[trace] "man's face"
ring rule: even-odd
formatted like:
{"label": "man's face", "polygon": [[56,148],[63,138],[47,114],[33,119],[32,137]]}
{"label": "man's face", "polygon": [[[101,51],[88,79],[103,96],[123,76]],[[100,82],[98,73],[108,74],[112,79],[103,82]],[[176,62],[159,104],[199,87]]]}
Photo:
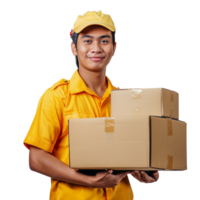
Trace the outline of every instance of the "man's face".
{"label": "man's face", "polygon": [[[79,34],[77,42],[77,51],[73,51],[73,54],[78,56],[79,65],[79,69],[84,68],[91,71],[100,71],[105,70],[108,63],[110,62],[111,58],[114,54],[116,46],[116,42],[113,49],[113,44],[111,31],[101,26],[96,25],[92,25],[87,27],[79,33]],[[75,48],[74,44],[72,48]]]}

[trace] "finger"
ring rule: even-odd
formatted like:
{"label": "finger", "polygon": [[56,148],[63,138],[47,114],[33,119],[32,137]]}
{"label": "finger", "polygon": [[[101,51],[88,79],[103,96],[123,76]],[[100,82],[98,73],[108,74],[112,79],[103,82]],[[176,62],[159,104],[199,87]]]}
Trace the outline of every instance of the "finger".
{"label": "finger", "polygon": [[[134,178],[138,179],[138,174],[137,176],[134,170],[132,172],[131,170],[131,174]],[[137,170],[137,172],[138,172],[138,171]]]}
{"label": "finger", "polygon": [[131,177],[136,181],[140,180],[141,179],[141,175],[139,171],[134,171],[131,173]]}
{"label": "finger", "polygon": [[157,171],[154,173],[153,174],[155,181],[158,181],[160,177],[159,172],[160,171]]}
{"label": "finger", "polygon": [[114,170],[110,169],[107,171],[111,174],[114,172],[112,171]]}
{"label": "finger", "polygon": [[[154,175],[156,175],[154,176],[157,182],[159,182],[161,178],[161,172],[157,171]],[[156,177],[155,176],[156,176]]]}
{"label": "finger", "polygon": [[128,172],[124,172],[119,175],[121,175],[121,179],[122,179],[127,176]]}
{"label": "finger", "polygon": [[142,176],[142,180],[146,183],[150,183],[155,182],[155,179],[150,176],[148,176],[148,174],[143,171],[141,172]]}
{"label": "finger", "polygon": [[148,176],[145,172],[141,171],[142,172],[138,171],[133,172],[137,175],[133,176],[133,179],[139,183],[143,183],[143,184],[147,182],[149,180],[147,178]]}
{"label": "finger", "polygon": [[132,173],[132,171],[127,171],[127,175]]}
{"label": "finger", "polygon": [[149,176],[147,175],[148,174],[143,171],[141,171],[141,175],[142,179],[144,182],[148,182],[149,180]]}
{"label": "finger", "polygon": [[141,179],[141,175],[139,171],[135,171],[135,174],[137,178]]}
{"label": "finger", "polygon": [[129,170],[128,172],[124,172],[120,174],[124,177],[130,174]]}
{"label": "finger", "polygon": [[96,177],[99,179],[101,179],[109,174],[109,172],[108,171],[104,171],[102,172],[98,172],[96,173]]}

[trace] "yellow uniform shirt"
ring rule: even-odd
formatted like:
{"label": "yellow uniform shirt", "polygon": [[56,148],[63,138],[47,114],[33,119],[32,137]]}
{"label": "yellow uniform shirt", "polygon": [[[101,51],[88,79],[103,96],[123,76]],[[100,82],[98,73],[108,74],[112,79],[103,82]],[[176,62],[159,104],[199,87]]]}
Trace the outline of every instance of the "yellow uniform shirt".
{"label": "yellow uniform shirt", "polygon": [[[30,145],[35,146],[51,153],[56,157],[69,166],[69,156],[68,133],[68,119],[75,118],[85,118],[106,117],[110,117],[111,112],[110,105],[110,94],[112,89],[118,89],[113,86],[107,76],[106,77],[108,83],[108,87],[105,92],[102,98],[101,98],[89,88],[88,88],[83,80],[80,76],[78,70],[76,70],[69,81],[63,79],[59,81],[50,88],[46,90],[40,99],[38,104],[37,111],[29,131],[24,141],[24,145],[29,149]],[[105,200],[103,188],[95,188],[78,185],[70,183],[66,183],[55,179],[51,179],[51,183],[50,200]],[[106,192],[107,200],[133,200],[133,194],[127,175],[118,185],[112,188],[105,188]]]}

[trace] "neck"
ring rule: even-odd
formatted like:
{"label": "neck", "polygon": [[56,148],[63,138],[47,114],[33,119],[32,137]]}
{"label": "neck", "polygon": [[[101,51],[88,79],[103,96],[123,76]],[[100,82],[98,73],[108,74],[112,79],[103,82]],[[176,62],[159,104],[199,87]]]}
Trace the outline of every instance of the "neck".
{"label": "neck", "polygon": [[101,98],[102,98],[104,93],[106,90],[108,86],[106,79],[105,72],[106,74],[106,70],[102,71],[96,71],[98,72],[92,71],[90,71],[82,67],[80,68],[79,66],[79,73],[81,77],[84,81],[87,86],[88,87],[92,90]]}

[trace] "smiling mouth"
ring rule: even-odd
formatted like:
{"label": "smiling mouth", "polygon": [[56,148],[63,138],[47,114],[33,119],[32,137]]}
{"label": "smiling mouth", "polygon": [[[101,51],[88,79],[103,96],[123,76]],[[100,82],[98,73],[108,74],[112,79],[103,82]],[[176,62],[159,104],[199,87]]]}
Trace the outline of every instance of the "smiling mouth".
{"label": "smiling mouth", "polygon": [[89,57],[90,60],[95,61],[100,61],[104,59],[106,57]]}

